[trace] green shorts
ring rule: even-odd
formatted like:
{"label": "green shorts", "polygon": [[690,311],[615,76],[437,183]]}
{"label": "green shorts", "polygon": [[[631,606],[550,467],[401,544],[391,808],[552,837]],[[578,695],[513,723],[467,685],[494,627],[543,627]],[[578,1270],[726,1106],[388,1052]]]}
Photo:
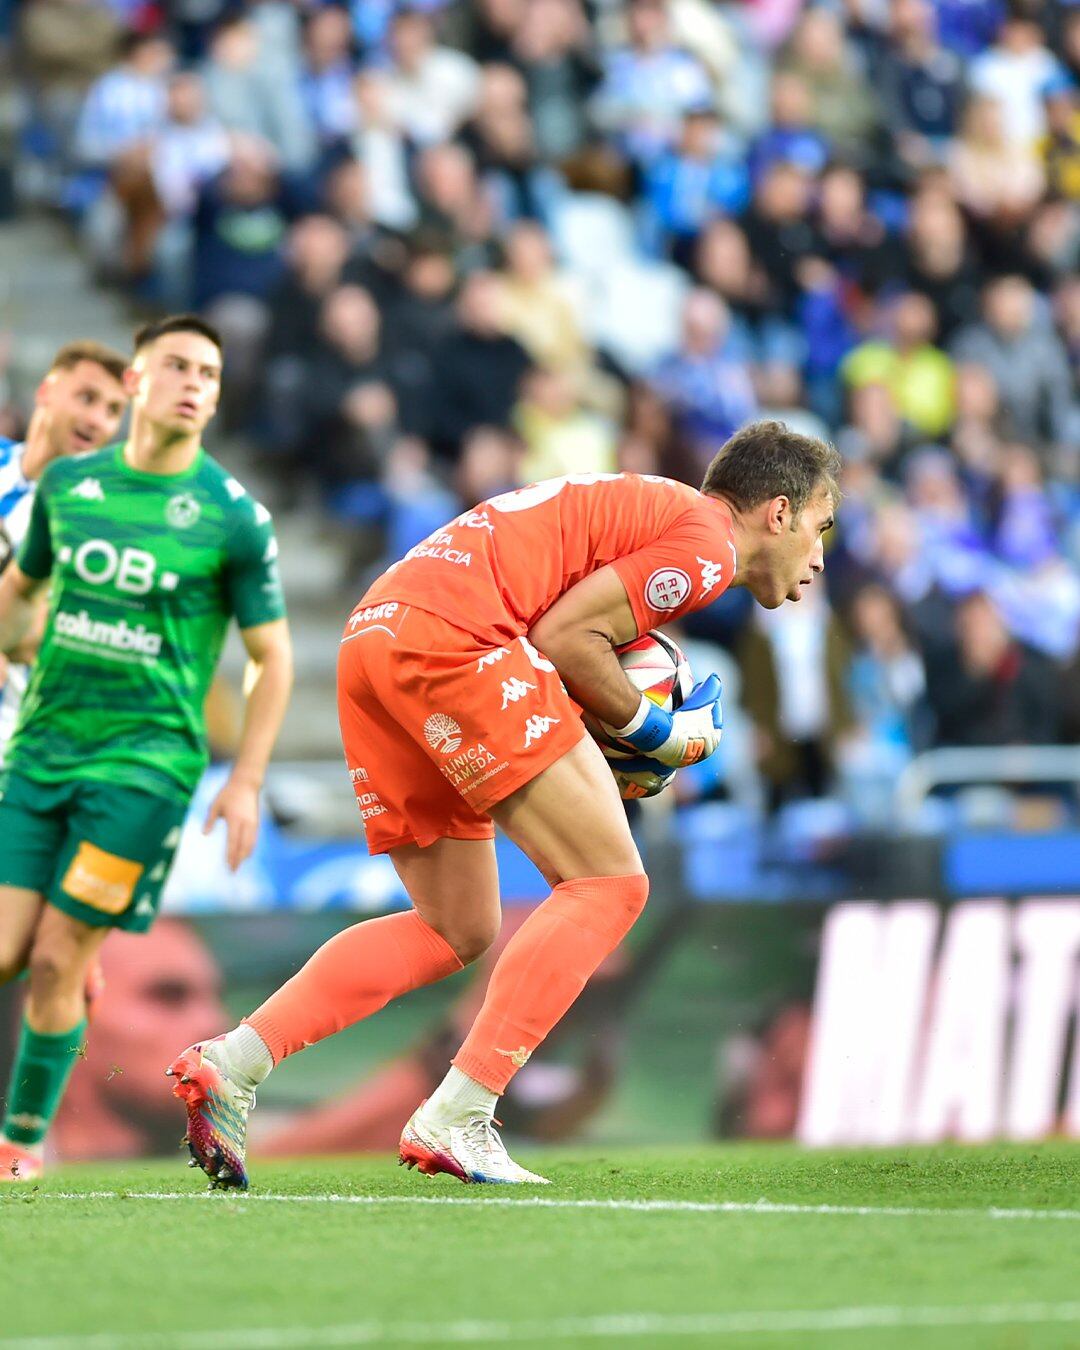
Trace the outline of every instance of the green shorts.
{"label": "green shorts", "polygon": [[153,922],[180,837],[187,806],[172,800],[136,789],[89,780],[71,780],[61,784],[44,783],[13,771],[0,778],[0,883],[36,891],[57,908],[90,926],[119,928],[139,933],[148,929]]}

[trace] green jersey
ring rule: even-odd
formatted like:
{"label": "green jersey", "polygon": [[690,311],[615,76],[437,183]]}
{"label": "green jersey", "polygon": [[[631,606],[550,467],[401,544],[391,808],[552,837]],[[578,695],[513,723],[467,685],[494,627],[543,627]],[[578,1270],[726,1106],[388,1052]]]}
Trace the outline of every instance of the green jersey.
{"label": "green jersey", "polygon": [[275,560],[277,548],[269,512],[201,448],[189,470],[171,476],[136,471],[125,462],[123,444],[89,454],[53,461],[41,477],[18,563],[28,577],[51,580],[48,622],[7,757],[11,770],[48,783],[77,778],[108,782],[185,800],[193,791],[208,760],[203,705],[232,615],[242,629],[283,618],[285,607]]}

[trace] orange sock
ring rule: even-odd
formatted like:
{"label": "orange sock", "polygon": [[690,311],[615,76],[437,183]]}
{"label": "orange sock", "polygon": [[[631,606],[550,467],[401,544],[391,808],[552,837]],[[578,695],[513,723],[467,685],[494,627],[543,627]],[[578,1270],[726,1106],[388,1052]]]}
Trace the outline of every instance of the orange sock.
{"label": "orange sock", "polygon": [[485,1001],[453,1065],[498,1095],[571,1006],[599,965],[621,942],[641,912],[648,895],[648,879],[643,873],[630,876],[579,879],[557,885],[550,898],[531,914],[506,947],[492,971]]}
{"label": "orange sock", "polygon": [[413,910],[361,922],[339,933],[319,948],[303,967],[246,1020],[268,1046],[275,1064],[286,1056],[315,1043],[379,1010],[391,999],[407,991],[436,981],[464,967],[450,945]]}

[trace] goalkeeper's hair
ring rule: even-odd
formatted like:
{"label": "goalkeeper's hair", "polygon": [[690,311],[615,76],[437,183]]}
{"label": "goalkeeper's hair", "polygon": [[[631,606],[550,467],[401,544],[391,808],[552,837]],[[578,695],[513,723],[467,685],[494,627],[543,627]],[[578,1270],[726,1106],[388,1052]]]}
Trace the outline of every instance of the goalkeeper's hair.
{"label": "goalkeeper's hair", "polygon": [[55,354],[49,368],[49,373],[70,370],[80,363],[86,361],[98,365],[117,381],[121,381],[128,364],[127,358],[115,349],[90,339],[80,339],[65,344]]}
{"label": "goalkeeper's hair", "polygon": [[749,510],[778,496],[786,496],[791,504],[793,518],[797,518],[810,500],[823,486],[831,495],[834,506],[838,505],[841,497],[838,481],[842,461],[835,447],[822,439],[797,433],[779,421],[758,421],[745,426],[728,440],[709,465],[701,489],[703,493],[725,498],[740,511]]}
{"label": "goalkeeper's hair", "polygon": [[191,333],[199,335],[207,339],[217,347],[219,354],[223,354],[223,343],[219,331],[210,323],[198,315],[190,313],[181,313],[148,322],[137,330],[134,337],[134,350],[136,354],[166,334],[175,333]]}

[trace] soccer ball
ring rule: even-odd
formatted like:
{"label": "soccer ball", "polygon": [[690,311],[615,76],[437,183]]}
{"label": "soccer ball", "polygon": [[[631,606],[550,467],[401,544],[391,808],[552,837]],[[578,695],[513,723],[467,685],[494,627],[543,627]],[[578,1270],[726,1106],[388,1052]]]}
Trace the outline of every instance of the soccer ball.
{"label": "soccer ball", "polygon": [[[677,643],[654,629],[616,650],[620,665],[633,685],[659,706],[669,711],[677,710],[693,688],[693,676],[687,659]],[[652,772],[623,772],[618,768],[619,761],[636,757],[641,753],[627,742],[620,740],[609,726],[586,713],[584,719],[586,727],[608,760],[621,795],[627,801],[657,795],[672,779],[662,779]]]}

